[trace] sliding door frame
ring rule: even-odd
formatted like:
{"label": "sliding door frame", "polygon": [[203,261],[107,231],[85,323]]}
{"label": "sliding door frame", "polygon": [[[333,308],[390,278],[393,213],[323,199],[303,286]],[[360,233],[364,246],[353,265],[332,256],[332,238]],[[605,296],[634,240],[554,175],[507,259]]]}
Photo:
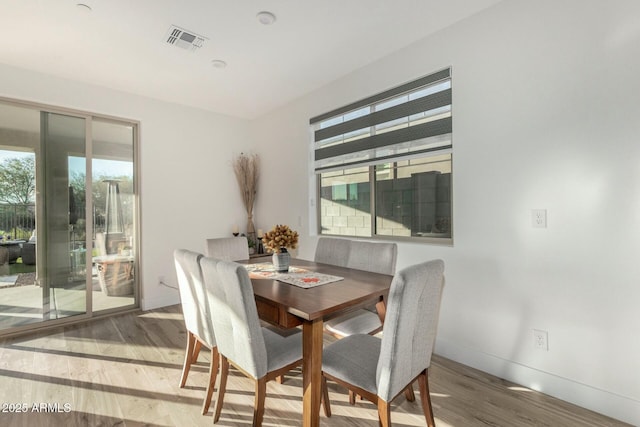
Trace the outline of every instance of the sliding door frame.
{"label": "sliding door frame", "polygon": [[[132,233],[134,237],[133,241],[134,271],[134,302],[130,305],[101,310],[97,313],[93,313],[92,280],[93,221],[86,221],[85,235],[86,259],[85,289],[86,309],[85,313],[57,319],[48,319],[49,312],[44,315],[42,321],[25,325],[12,327],[0,331],[0,338],[13,336],[35,331],[40,331],[64,325],[85,322],[89,320],[139,310],[142,297],[141,282],[141,240],[140,153],[140,122],[135,120],[35,102],[0,96],[0,103],[11,106],[35,110],[41,113],[50,113],[80,118],[85,120],[85,218],[91,214],[93,207],[92,192],[93,172],[92,168],[93,152],[93,120],[130,125],[133,129],[133,207],[134,211],[133,216],[134,229]],[[42,301],[43,313],[50,303],[50,298],[48,286],[43,286]],[[36,224],[44,224],[44,209],[36,209]],[[44,172],[40,166],[36,166],[36,183],[42,182]],[[43,207],[44,195],[37,188],[36,193],[36,203]],[[39,255],[45,248],[36,248]]]}

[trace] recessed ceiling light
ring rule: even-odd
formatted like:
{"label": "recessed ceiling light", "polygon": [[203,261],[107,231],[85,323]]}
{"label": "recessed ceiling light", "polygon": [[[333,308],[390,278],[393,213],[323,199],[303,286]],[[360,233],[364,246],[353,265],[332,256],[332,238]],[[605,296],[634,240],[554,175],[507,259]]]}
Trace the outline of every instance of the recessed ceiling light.
{"label": "recessed ceiling light", "polygon": [[276,20],[276,16],[272,13],[267,11],[260,11],[256,16],[259,22],[264,25],[269,25],[273,24]]}
{"label": "recessed ceiling light", "polygon": [[215,59],[217,60],[212,60],[212,66],[215,68],[222,69],[226,68],[227,64],[225,61]]}
{"label": "recessed ceiling light", "polygon": [[87,13],[92,11],[92,8],[88,5],[83,3],[79,3],[75,5],[82,11]]}

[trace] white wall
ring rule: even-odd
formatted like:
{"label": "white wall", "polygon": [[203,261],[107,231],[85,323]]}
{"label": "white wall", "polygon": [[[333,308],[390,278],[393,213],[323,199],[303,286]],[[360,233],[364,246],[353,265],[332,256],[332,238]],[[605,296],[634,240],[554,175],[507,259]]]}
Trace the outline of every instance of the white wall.
{"label": "white wall", "polygon": [[[252,131],[265,167],[257,209],[260,221],[289,223],[303,233],[299,256],[312,259],[316,240],[308,223],[310,218],[309,163],[308,118],[426,74],[452,65],[454,124],[454,247],[399,242],[399,268],[430,258],[444,258],[447,277],[436,352],[448,357],[636,425],[640,425],[640,284],[640,262],[640,141],[640,3],[635,1],[529,1],[510,0],[381,60],[254,122]],[[548,229],[532,229],[530,210],[535,208],[548,209]],[[549,331],[549,352],[533,348],[533,328]]]}
{"label": "white wall", "polygon": [[205,238],[230,234],[232,225],[236,223],[242,227],[246,219],[232,167],[233,156],[250,148],[247,122],[195,109],[69,81],[0,64],[0,96],[32,101],[140,121],[141,224],[141,248],[142,308],[147,309],[179,303],[178,291],[157,285],[158,276],[164,276],[170,285],[177,287],[172,255],[174,248],[186,248],[203,252]]}

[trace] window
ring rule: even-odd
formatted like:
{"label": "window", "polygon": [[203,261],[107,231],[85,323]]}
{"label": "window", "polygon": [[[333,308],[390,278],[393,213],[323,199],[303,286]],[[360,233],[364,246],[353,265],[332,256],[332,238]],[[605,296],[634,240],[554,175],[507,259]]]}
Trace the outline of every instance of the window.
{"label": "window", "polygon": [[451,202],[452,144],[451,76],[449,68],[423,77],[311,119],[313,135],[314,166],[318,185],[318,221],[320,234],[366,237],[398,237],[430,239],[437,242],[452,242],[452,206]]}

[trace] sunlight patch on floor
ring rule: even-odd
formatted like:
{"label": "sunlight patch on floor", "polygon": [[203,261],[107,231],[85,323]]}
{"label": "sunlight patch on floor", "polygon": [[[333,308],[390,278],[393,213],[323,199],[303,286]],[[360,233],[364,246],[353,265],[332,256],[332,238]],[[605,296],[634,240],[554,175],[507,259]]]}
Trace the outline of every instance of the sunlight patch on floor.
{"label": "sunlight patch on floor", "polygon": [[519,386],[512,386],[508,387],[508,389],[513,391],[528,392],[534,392],[531,389]]}
{"label": "sunlight patch on floor", "polygon": [[142,313],[137,317],[146,318],[150,318],[162,320],[171,320],[178,321],[182,323],[184,322],[183,317],[181,312],[171,313],[152,311]]}
{"label": "sunlight patch on floor", "polygon": [[430,395],[433,399],[434,397],[443,398],[448,398],[452,396],[448,394],[438,393],[430,392]]}

